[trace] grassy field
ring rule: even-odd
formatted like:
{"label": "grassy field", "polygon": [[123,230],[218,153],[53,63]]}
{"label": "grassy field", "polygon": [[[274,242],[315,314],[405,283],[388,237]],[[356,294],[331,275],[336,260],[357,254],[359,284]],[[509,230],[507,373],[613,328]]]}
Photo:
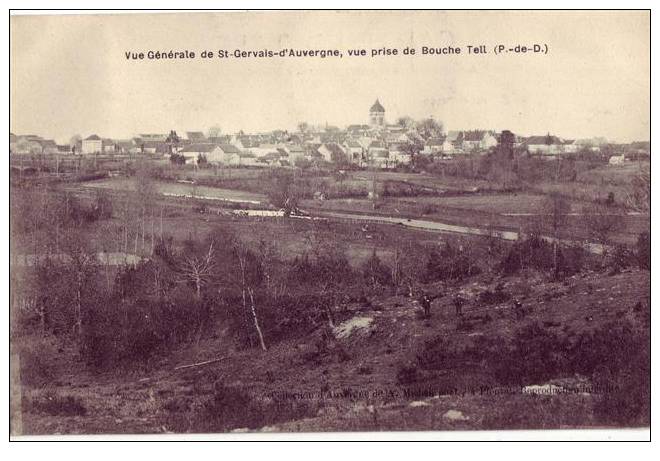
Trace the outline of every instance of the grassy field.
{"label": "grassy field", "polygon": [[582,173],[576,178],[580,182],[602,185],[627,185],[631,183],[633,177],[644,170],[648,170],[650,165],[649,162],[630,162],[623,165],[605,165]]}
{"label": "grassy field", "polygon": [[[264,195],[242,191],[203,186],[199,186],[185,183],[167,182],[155,182],[154,184],[158,193],[166,195],[182,195],[213,199],[250,202],[265,202],[266,199]],[[116,191],[134,191],[136,187],[136,183],[135,179],[127,178],[112,178],[112,179],[92,181],[85,183],[84,186],[88,188],[95,188],[106,189]]]}

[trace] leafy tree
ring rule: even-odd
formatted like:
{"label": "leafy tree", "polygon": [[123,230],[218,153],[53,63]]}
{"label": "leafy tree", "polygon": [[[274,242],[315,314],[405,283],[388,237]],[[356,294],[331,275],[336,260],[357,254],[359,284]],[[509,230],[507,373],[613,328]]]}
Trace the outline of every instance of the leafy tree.
{"label": "leafy tree", "polygon": [[443,126],[442,122],[437,121],[432,118],[428,118],[422,120],[418,122],[416,128],[420,135],[426,140],[431,138],[440,136],[443,132]]}
{"label": "leafy tree", "polygon": [[176,132],[177,131],[171,130],[168,136],[165,141],[168,146],[168,150],[170,154],[174,154],[177,150],[177,148],[180,142],[180,139]]}
{"label": "leafy tree", "polygon": [[401,127],[407,130],[409,130],[415,127],[415,122],[411,117],[407,116],[402,116],[397,119],[396,124]]}
{"label": "leafy tree", "polygon": [[271,185],[267,192],[267,195],[270,201],[273,206],[284,209],[285,213],[287,216],[294,212],[298,208],[299,197],[294,184],[294,176],[289,172],[277,172]]}

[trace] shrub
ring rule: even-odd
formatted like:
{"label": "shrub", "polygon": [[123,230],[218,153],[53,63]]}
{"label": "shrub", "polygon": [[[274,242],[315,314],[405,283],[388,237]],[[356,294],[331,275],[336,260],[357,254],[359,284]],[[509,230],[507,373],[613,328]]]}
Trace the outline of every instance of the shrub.
{"label": "shrub", "polygon": [[494,291],[488,289],[483,292],[479,294],[479,302],[486,305],[499,304],[503,303],[509,300],[511,297],[510,293],[504,291],[503,285],[497,285]]}
{"label": "shrub", "polygon": [[237,428],[257,429],[266,426],[286,421],[300,419],[317,414],[318,406],[316,402],[300,400],[280,400],[268,398],[261,400],[254,399],[249,393],[242,389],[226,385],[217,380],[213,387],[213,393],[209,398],[196,405],[190,405],[186,402],[181,403],[168,401],[162,407],[169,413],[166,417],[168,427],[178,432],[191,432],[206,433],[227,432]]}
{"label": "shrub", "polygon": [[383,263],[376,253],[375,248],[370,257],[362,266],[362,274],[366,282],[371,286],[375,288],[379,286],[385,286],[390,285],[392,280],[391,271],[389,267]]}
{"label": "shrub", "polygon": [[[544,240],[537,236],[533,235],[526,239],[514,243],[499,265],[503,274],[507,275],[511,275],[516,273],[524,268],[532,268],[543,271],[549,271],[554,268],[554,251],[553,244]],[[582,268],[585,256],[585,251],[579,246],[559,246],[557,257],[557,261],[559,273],[565,275],[569,276],[579,272]]]}
{"label": "shrub", "polygon": [[629,250],[623,245],[616,245],[613,252],[611,254],[608,262],[611,270],[611,273],[614,274],[619,272],[623,269],[628,267],[632,264],[633,260],[633,256]]}
{"label": "shrub", "polygon": [[426,266],[426,281],[431,282],[441,280],[450,280],[463,279],[480,273],[481,269],[476,264],[471,254],[466,251],[456,250],[447,243],[441,251],[433,250],[429,254]]}
{"label": "shrub", "polygon": [[420,374],[418,368],[414,365],[404,365],[399,368],[397,374],[397,382],[402,385],[412,384],[420,380]]}
{"label": "shrub", "polygon": [[41,398],[31,399],[27,401],[26,410],[32,413],[45,414],[53,416],[86,416],[87,410],[80,398],[69,395],[60,395],[51,391],[45,393]]}
{"label": "shrub", "polygon": [[56,346],[53,342],[49,342],[45,340],[36,340],[27,345],[22,347],[19,353],[20,367],[20,380],[21,384],[31,386],[43,386],[52,382],[56,376],[56,368],[52,354]]}
{"label": "shrub", "polygon": [[635,254],[639,267],[643,269],[650,270],[651,266],[651,244],[650,233],[645,232],[640,234],[637,240],[636,246],[636,250]]}
{"label": "shrub", "polygon": [[595,371],[593,380],[602,392],[597,402],[594,410],[596,415],[601,421],[618,426],[648,426],[650,422],[650,377],[651,373],[650,364],[650,341],[649,330],[637,331],[625,325],[609,328],[603,328],[599,335],[600,347],[595,347],[596,354],[602,357],[599,368]]}
{"label": "shrub", "polygon": [[450,349],[448,341],[443,336],[438,336],[426,342],[422,350],[417,356],[417,362],[422,369],[441,369],[449,366],[451,356],[453,351]]}
{"label": "shrub", "polygon": [[518,330],[512,341],[509,353],[493,364],[495,377],[501,382],[511,384],[526,384],[546,381],[551,378],[556,377],[558,373],[564,369],[565,359],[562,353],[565,346],[558,336],[553,332],[534,323]]}

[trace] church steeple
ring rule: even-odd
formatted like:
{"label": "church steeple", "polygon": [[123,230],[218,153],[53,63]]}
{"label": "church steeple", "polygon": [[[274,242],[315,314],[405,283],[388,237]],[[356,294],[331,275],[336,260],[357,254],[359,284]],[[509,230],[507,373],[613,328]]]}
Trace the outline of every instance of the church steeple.
{"label": "church steeple", "polygon": [[382,127],[384,124],[384,119],[385,109],[377,98],[375,102],[371,107],[369,113],[369,124],[373,127]]}

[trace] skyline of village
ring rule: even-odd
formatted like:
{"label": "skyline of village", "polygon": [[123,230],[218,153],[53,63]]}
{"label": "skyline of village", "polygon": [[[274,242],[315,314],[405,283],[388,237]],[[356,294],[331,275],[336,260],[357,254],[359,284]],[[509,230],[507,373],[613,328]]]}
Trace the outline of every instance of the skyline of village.
{"label": "skyline of village", "polygon": [[648,154],[647,142],[613,144],[603,137],[580,139],[568,139],[551,133],[522,136],[510,130],[447,130],[441,121],[431,118],[416,120],[409,117],[400,117],[393,124],[388,120],[386,108],[377,98],[365,113],[366,123],[353,124],[343,128],[327,125],[319,127],[300,122],[294,131],[276,130],[265,133],[222,133],[221,127],[212,127],[205,131],[178,131],[173,129],[157,133],[141,133],[126,139],[102,137],[95,133],[85,137],[76,134],[66,143],[58,144],[53,140],[44,139],[36,135],[10,134],[10,155],[78,154],[85,156],[112,155],[158,155],[168,157],[174,163],[210,163],[226,166],[300,166],[321,161],[337,165],[375,166],[386,169],[412,165],[414,156],[420,154],[433,158],[449,158],[486,152],[502,143],[508,143],[532,155],[550,158],[582,152],[600,152],[603,146],[610,147],[604,154],[614,157],[614,161],[623,161],[624,154]]}
{"label": "skyline of village", "polygon": [[[293,126],[274,126],[269,129],[256,130],[238,129],[225,130],[222,123],[216,123],[211,120],[201,126],[197,126],[177,124],[177,126],[162,127],[158,130],[153,130],[136,128],[132,131],[118,135],[114,133],[107,133],[100,130],[85,132],[74,130],[68,135],[53,136],[46,132],[22,132],[14,129],[13,124],[10,133],[15,134],[37,136],[43,139],[52,140],[61,145],[68,144],[74,135],[83,138],[94,135],[116,140],[125,140],[137,138],[146,133],[164,133],[166,137],[171,130],[180,133],[204,133],[217,132],[223,135],[234,135],[249,134],[262,135],[277,132],[295,133],[299,131],[300,124],[305,124],[312,131],[319,133],[328,129],[344,131],[356,126],[369,124],[368,117],[357,118],[354,122],[345,124],[316,120],[300,120]],[[383,121],[385,125],[394,126],[398,124],[400,119],[410,119],[414,121],[433,119],[441,125],[445,134],[452,132],[486,131],[491,132],[511,131],[519,137],[528,137],[546,135],[556,136],[562,139],[580,141],[597,140],[598,143],[627,144],[638,142],[646,142],[650,141],[650,136],[622,140],[600,132],[587,136],[571,136],[566,133],[556,132],[546,128],[529,132],[518,130],[511,126],[453,126],[445,118],[432,114],[425,116],[415,117],[408,114],[395,112],[393,115],[388,108],[388,115]],[[381,97],[375,97],[376,101],[380,101]]]}

